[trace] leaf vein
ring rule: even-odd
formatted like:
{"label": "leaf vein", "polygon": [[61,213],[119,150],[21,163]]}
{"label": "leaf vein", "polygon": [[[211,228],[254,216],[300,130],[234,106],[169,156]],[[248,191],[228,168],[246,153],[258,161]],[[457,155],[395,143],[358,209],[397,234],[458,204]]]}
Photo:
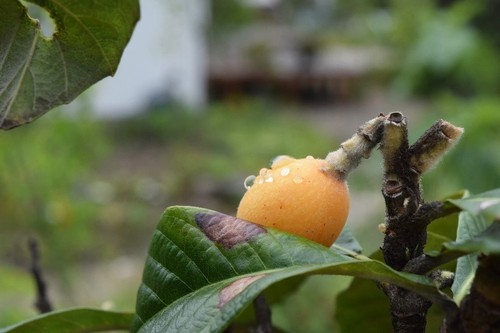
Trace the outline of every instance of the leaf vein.
{"label": "leaf vein", "polygon": [[199,265],[184,251],[170,238],[160,230],[156,228],[155,233],[159,234],[159,236],[164,238],[171,242],[178,250],[180,252],[191,262],[193,263],[193,264],[198,270],[208,283],[212,283],[201,269]]}
{"label": "leaf vein", "polygon": [[265,270],[269,270],[271,268],[267,267],[267,266],[260,255],[258,251],[254,248],[252,243],[250,242],[249,241],[249,246],[256,255],[258,259],[261,263],[263,267]]}
{"label": "leaf vein", "polygon": [[149,290],[151,294],[155,297],[166,307],[168,306],[163,300],[156,292],[155,290],[154,290],[148,285],[143,281],[142,280],[142,285]]}
{"label": "leaf vein", "polygon": [[162,269],[170,274],[186,286],[189,290],[193,291],[195,289],[190,286],[185,281],[172,271],[167,268],[161,263],[153,257],[150,255],[147,256],[151,259],[151,260],[162,268]]}
{"label": "leaf vein", "polygon": [[[22,84],[24,78],[29,67],[29,64],[31,64],[31,60],[35,51],[37,43],[37,37],[35,33],[29,53],[26,58],[26,62],[21,70],[21,72],[19,76],[18,82],[17,82],[13,91],[15,96],[17,95]],[[16,99],[15,97],[11,98],[7,106],[4,114],[0,116],[0,125],[2,124],[9,114]]]}
{"label": "leaf vein", "polygon": [[69,93],[68,88],[69,85],[68,80],[67,66],[65,57],[60,45],[59,40],[55,39],[54,40],[56,45],[59,52],[61,56],[61,60],[63,64],[64,79],[65,93],[65,98],[68,98]]}
{"label": "leaf vein", "polygon": [[80,20],[80,16],[74,13],[68,8],[63,5],[57,0],[52,0],[53,3],[58,6],[75,20],[88,34],[94,41],[96,45],[100,51],[104,59],[108,66],[111,73],[113,73],[113,67],[110,60],[107,56],[101,44],[98,39],[92,31]]}

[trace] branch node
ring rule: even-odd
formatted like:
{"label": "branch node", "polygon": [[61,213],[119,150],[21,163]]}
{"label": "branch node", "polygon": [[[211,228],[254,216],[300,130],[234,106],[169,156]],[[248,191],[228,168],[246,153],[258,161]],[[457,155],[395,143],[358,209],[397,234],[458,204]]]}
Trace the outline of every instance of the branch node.
{"label": "branch node", "polygon": [[453,283],[455,275],[454,273],[449,271],[443,270],[437,270],[428,274],[428,275],[433,281],[437,288],[441,290],[444,289],[451,287]]}

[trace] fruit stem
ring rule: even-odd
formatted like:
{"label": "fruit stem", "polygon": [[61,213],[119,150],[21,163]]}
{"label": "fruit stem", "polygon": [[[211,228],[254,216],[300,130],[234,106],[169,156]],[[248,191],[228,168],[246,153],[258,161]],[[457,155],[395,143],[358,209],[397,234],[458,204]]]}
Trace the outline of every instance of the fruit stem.
{"label": "fruit stem", "polygon": [[368,121],[358,128],[357,132],[349,139],[340,144],[340,147],[336,150],[328,154],[325,159],[328,165],[324,168],[324,171],[334,173],[338,178],[345,179],[351,171],[355,169],[360,163],[362,158],[368,159],[374,147],[378,145],[382,137],[383,124],[385,119],[384,115],[380,113],[380,115]]}

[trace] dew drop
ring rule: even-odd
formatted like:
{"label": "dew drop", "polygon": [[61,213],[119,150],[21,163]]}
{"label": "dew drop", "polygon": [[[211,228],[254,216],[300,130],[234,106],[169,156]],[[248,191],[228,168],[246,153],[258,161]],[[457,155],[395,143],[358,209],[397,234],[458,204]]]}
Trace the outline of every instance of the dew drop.
{"label": "dew drop", "polygon": [[265,168],[261,168],[263,169],[260,169],[259,174],[260,176],[264,176],[267,172],[269,169]]}
{"label": "dew drop", "polygon": [[294,183],[299,184],[303,182],[303,178],[300,176],[298,175],[294,177],[293,180]]}
{"label": "dew drop", "polygon": [[308,160],[314,160],[314,157],[310,155],[309,155],[305,158]]}
{"label": "dew drop", "polygon": [[262,176],[258,176],[256,179],[257,184],[263,184],[264,182],[264,180]]}
{"label": "dew drop", "polygon": [[287,155],[281,155],[276,157],[272,160],[271,167],[274,168],[279,168],[287,165],[291,163],[297,159],[295,159]]}
{"label": "dew drop", "polygon": [[272,183],[274,179],[272,173],[270,172],[264,177],[264,181],[268,183]]}
{"label": "dew drop", "polygon": [[286,176],[290,174],[290,168],[286,167],[282,169],[281,170],[280,172],[281,176]]}
{"label": "dew drop", "polygon": [[252,185],[253,185],[256,178],[256,176],[252,175],[248,176],[244,181],[244,185],[245,189],[249,190]]}

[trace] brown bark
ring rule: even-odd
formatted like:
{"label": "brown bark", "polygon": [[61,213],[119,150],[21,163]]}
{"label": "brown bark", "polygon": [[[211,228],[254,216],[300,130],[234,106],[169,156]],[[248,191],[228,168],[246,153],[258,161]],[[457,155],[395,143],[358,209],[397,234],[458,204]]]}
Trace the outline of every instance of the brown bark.
{"label": "brown bark", "polygon": [[[381,249],[383,253],[385,262],[391,267],[397,270],[423,274],[433,267],[425,258],[423,250],[427,240],[427,225],[446,211],[440,203],[424,203],[420,181],[421,174],[433,166],[461,135],[462,130],[442,120],[438,121],[421,136],[414,145],[410,146],[408,142],[407,120],[404,115],[398,112],[393,112],[387,116],[384,125],[384,131],[380,149],[384,159],[384,174],[382,190],[386,206],[385,224],[382,229],[385,235]],[[383,284],[381,288],[387,296],[389,301],[394,332],[416,333],[425,332],[427,310],[433,305],[429,300],[419,295],[396,286]]]}

